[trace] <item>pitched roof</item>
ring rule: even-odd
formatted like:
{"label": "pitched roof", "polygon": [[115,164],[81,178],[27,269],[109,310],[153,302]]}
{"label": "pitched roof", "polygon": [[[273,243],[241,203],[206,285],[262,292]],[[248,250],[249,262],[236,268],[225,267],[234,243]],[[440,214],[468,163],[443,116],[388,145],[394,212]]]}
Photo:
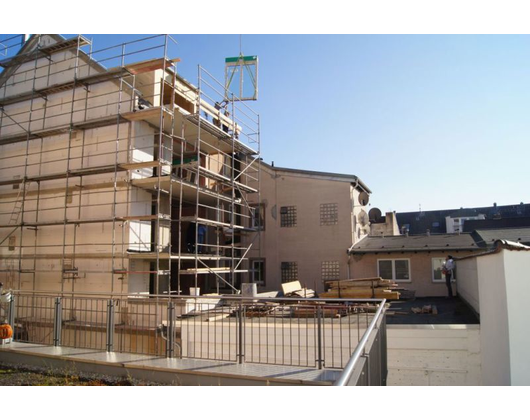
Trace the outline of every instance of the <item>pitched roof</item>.
{"label": "pitched roof", "polygon": [[[398,226],[408,225],[410,234],[424,234],[428,228],[433,233],[446,233],[446,226],[445,219],[447,216],[458,217],[475,216],[479,214],[484,214],[487,220],[498,218],[512,218],[530,217],[530,204],[519,203],[521,204],[471,208],[469,209],[453,209],[412,212],[400,212],[396,213]],[[467,221],[464,227],[466,232],[472,232],[474,229],[468,229]]]}
{"label": "pitched roof", "polygon": [[441,234],[439,235],[425,235],[409,236],[403,235],[383,237],[379,236],[370,236],[366,237],[354,245],[349,252],[360,254],[365,253],[384,252],[423,251],[446,251],[469,250],[476,250],[480,249],[473,237],[469,234]]}
{"label": "pitched roof", "polygon": [[493,229],[486,229],[476,230],[473,235],[476,241],[482,246],[493,247],[496,240],[503,240],[525,244],[530,244],[530,227],[525,227],[521,228],[515,228]]}
{"label": "pitched roof", "polygon": [[298,175],[310,177],[316,177],[325,178],[330,180],[337,181],[356,182],[360,188],[368,193],[371,193],[371,191],[363,181],[359,177],[355,176],[357,175],[326,172],[315,171],[298,169],[281,167],[274,166],[270,165],[265,162],[261,161],[260,164],[271,170],[278,172],[283,172]]}

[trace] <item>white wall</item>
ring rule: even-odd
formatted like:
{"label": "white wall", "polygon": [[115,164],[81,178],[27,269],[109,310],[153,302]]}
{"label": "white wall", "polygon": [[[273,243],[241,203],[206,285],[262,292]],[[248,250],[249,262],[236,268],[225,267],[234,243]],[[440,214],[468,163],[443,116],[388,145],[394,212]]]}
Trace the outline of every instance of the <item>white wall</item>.
{"label": "white wall", "polygon": [[478,257],[479,298],[481,307],[480,316],[482,331],[483,376],[485,385],[510,385],[509,339],[507,309],[506,305],[507,300],[504,270],[504,260],[501,252]]}
{"label": "white wall", "polygon": [[392,386],[427,386],[440,385],[444,386],[467,385],[473,386],[482,385],[480,337],[481,333],[479,325],[387,325],[388,361],[388,378],[387,385]]}
{"label": "white wall", "polygon": [[528,320],[528,296],[530,296],[530,252],[503,250],[506,284],[507,305],[508,311],[507,317],[509,322],[509,340],[511,385],[530,385],[530,363],[529,359],[530,349],[530,330]]}
{"label": "white wall", "polygon": [[458,281],[456,282],[457,292],[459,296],[463,299],[478,313],[480,312],[479,288],[478,285],[478,277],[477,258],[468,258],[466,259],[457,261],[457,265]]}
{"label": "white wall", "polygon": [[530,270],[530,252],[504,249],[499,252],[458,261],[458,293],[480,313],[483,378],[484,385],[530,385],[530,364],[527,359],[530,349],[530,330],[528,326],[526,297],[530,295],[530,280],[528,274]]}

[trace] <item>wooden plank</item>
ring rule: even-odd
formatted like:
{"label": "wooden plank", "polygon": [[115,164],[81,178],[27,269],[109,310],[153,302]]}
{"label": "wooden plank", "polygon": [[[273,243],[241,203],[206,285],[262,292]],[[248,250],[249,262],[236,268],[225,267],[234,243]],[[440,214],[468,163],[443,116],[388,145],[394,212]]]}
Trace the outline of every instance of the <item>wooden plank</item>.
{"label": "wooden plank", "polygon": [[[164,67],[164,58],[159,58],[157,59],[153,59],[135,63],[126,66],[126,68],[130,73],[135,75],[160,69]],[[173,59],[169,59],[165,60],[165,68],[170,67],[173,63],[180,62],[180,58]]]}
{"label": "wooden plank", "polygon": [[391,282],[384,282],[376,281],[378,282],[361,281],[363,282],[359,282],[342,284],[336,286],[332,286],[331,289],[338,289],[359,288],[386,287],[384,288],[391,287],[396,287],[399,285],[398,284]]}
{"label": "wooden plank", "polygon": [[327,298],[357,298],[361,299],[366,298],[383,298],[393,300],[399,299],[400,293],[384,289],[376,289],[372,297],[372,290],[353,292],[346,290],[340,292],[340,297],[338,290],[333,290],[320,294],[320,297]]}
{"label": "wooden plank", "polygon": [[172,165],[169,163],[164,163],[157,161],[145,161],[147,162],[142,162],[122,163],[118,165],[122,168],[129,170],[147,168],[151,168],[159,166],[159,164],[166,165]]}
{"label": "wooden plank", "polygon": [[337,287],[352,286],[356,286],[359,284],[368,285],[372,285],[372,283],[375,285],[391,285],[396,284],[391,280],[386,280],[379,278],[369,278],[365,279],[354,279],[334,281],[329,281],[325,283],[332,288]]}
{"label": "wooden plank", "polygon": [[294,281],[292,282],[283,283],[282,286],[282,290],[285,296],[286,295],[302,289],[302,285],[301,285],[300,281]]}

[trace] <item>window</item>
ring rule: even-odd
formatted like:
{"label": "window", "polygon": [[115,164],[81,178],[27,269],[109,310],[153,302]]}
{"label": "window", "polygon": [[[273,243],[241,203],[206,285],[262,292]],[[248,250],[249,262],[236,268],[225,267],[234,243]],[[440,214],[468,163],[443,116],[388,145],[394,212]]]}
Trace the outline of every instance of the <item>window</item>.
{"label": "window", "polygon": [[296,206],[285,206],[280,208],[281,223],[281,227],[296,227],[297,225],[297,217]]}
{"label": "window", "polygon": [[265,286],[265,260],[263,259],[253,259],[255,260],[251,260],[251,278],[252,282],[257,284],[259,286]]}
{"label": "window", "polygon": [[336,225],[338,222],[338,203],[328,203],[320,205],[320,226],[332,225]]}
{"label": "window", "polygon": [[[432,281],[435,282],[441,282],[445,283],[445,276],[442,272],[443,265],[445,261],[445,258],[433,258],[432,261]],[[452,282],[456,281],[456,268],[453,272],[454,278],[452,278]]]}
{"label": "window", "polygon": [[404,282],[410,282],[410,259],[395,259],[393,260],[378,260],[378,275],[384,279],[393,280],[397,282],[401,281]]}
{"label": "window", "polygon": [[322,281],[339,280],[340,278],[340,266],[338,261],[323,261],[322,264],[321,269]]}
{"label": "window", "polygon": [[265,229],[265,208],[263,204],[258,205],[253,205],[251,209],[251,227],[256,229],[263,230]]}
{"label": "window", "polygon": [[298,267],[297,262],[282,262],[281,265],[281,279],[282,283],[294,281],[298,281]]}

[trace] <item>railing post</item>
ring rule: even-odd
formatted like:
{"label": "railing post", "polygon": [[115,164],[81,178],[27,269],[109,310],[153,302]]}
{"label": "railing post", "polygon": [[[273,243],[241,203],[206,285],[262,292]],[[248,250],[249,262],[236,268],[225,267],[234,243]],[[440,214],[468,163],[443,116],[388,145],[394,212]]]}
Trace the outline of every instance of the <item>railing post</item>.
{"label": "railing post", "polygon": [[171,359],[174,355],[174,346],[175,336],[174,332],[175,304],[170,301],[167,308],[167,330],[166,353],[166,357]]}
{"label": "railing post", "polygon": [[62,301],[61,297],[55,297],[54,313],[54,317],[53,340],[53,345],[57,347],[61,345],[61,341],[62,319]]}
{"label": "railing post", "polygon": [[7,321],[13,330],[13,337],[15,337],[15,313],[16,309],[15,296],[12,294],[9,302],[8,317]]}
{"label": "railing post", "polygon": [[318,346],[317,350],[318,354],[317,363],[318,369],[322,369],[323,367],[322,346],[322,309],[321,305],[317,305],[317,346]]}
{"label": "railing post", "polygon": [[238,314],[238,363],[240,364],[244,363],[244,356],[243,352],[244,346],[244,309],[242,304],[240,301],[239,305]]}
{"label": "railing post", "polygon": [[107,352],[113,352],[114,343],[115,321],[114,323],[115,317],[115,303],[113,299],[109,299],[107,302],[107,314],[106,337],[106,348]]}
{"label": "railing post", "polygon": [[381,370],[381,384],[386,387],[387,383],[387,339],[386,318],[386,314],[384,314],[382,319],[380,332],[381,336],[380,342],[381,348],[381,359],[382,363]]}

